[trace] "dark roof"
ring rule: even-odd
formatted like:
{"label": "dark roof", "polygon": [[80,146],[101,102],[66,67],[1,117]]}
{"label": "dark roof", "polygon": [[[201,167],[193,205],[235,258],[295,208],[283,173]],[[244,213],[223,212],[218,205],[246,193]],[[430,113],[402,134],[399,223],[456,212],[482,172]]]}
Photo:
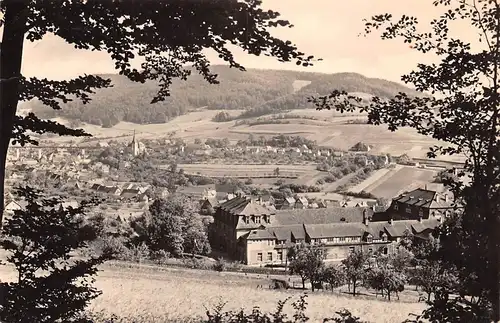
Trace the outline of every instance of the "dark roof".
{"label": "dark roof", "polygon": [[236,197],[223,203],[219,207],[224,211],[232,213],[234,215],[268,215],[273,213],[272,211],[263,206],[253,202],[250,198],[242,197]]}
{"label": "dark roof", "polygon": [[291,241],[291,234],[293,233],[295,237],[301,237],[299,236],[305,237],[304,225],[300,224],[296,224],[294,225],[289,225],[277,227],[272,227],[268,228],[269,230],[273,232],[276,237],[277,240],[286,241]]}
{"label": "dark roof", "polygon": [[204,200],[203,199],[202,205],[204,205],[208,203],[211,207],[215,207],[219,205],[219,201],[215,198],[208,198]]}
{"label": "dark roof", "polygon": [[[444,194],[435,191],[418,188],[410,192],[404,193],[393,199],[395,201],[409,205],[425,208],[451,208],[452,204],[451,199],[445,201]],[[447,195],[450,196],[450,194]]]}
{"label": "dark roof", "polygon": [[366,231],[367,227],[362,223],[330,223],[328,224],[318,224],[304,225],[306,231],[310,238],[315,239],[327,238],[340,237],[349,237],[362,236]]}
{"label": "dark roof", "polygon": [[235,193],[239,190],[237,186],[233,184],[215,184],[215,189],[217,193],[223,192],[224,193]]}
{"label": "dark roof", "polygon": [[303,209],[283,210],[276,211],[276,215],[271,218],[273,218],[272,225],[277,226],[299,224],[323,224],[344,222],[341,220],[345,218],[345,222],[355,222],[360,223],[363,221],[363,213],[366,209],[370,217],[374,212],[368,208],[349,208],[338,207],[334,208]]}
{"label": "dark roof", "polygon": [[244,238],[248,240],[272,240],[276,239],[272,232],[269,231],[271,230],[266,229],[262,229],[260,230],[253,230],[244,235]]}

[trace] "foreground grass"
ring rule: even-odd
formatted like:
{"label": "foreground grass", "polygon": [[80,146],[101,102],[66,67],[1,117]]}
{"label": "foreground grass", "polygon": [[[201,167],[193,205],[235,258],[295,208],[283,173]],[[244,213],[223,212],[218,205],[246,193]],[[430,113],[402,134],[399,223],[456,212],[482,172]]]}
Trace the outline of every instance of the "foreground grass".
{"label": "foreground grass", "polygon": [[[99,275],[95,285],[104,292],[91,306],[92,311],[100,311],[121,316],[132,317],[142,316],[148,318],[147,322],[178,321],[183,321],[188,318],[204,317],[207,309],[212,309],[222,302],[226,302],[225,310],[237,310],[244,308],[250,311],[254,306],[258,306],[265,312],[271,312],[275,310],[277,302],[295,294],[294,299],[299,297],[300,292],[283,292],[266,289],[256,289],[259,280],[203,271],[187,271],[179,270],[164,272],[142,271],[122,268],[118,270],[109,268],[102,271]],[[332,316],[334,312],[343,308],[349,309],[353,314],[371,322],[401,322],[408,318],[408,313],[420,313],[425,305],[421,303],[393,303],[339,296],[339,294],[319,293],[309,293],[307,312],[312,322],[320,322],[326,317]],[[292,314],[292,310],[287,306],[287,313]]]}
{"label": "foreground grass", "polygon": [[[96,278],[95,287],[103,291],[102,295],[91,304],[90,309],[93,313],[102,312],[107,316],[114,314],[126,320],[117,322],[152,322],[192,322],[192,319],[205,318],[207,309],[212,310],[221,303],[226,303],[224,310],[238,310],[243,308],[249,312],[254,306],[258,306],[265,312],[273,312],[278,302],[292,296],[295,301],[303,291],[281,291],[269,290],[262,275],[246,275],[197,270],[165,268],[158,270],[144,266],[133,266],[129,269],[125,266],[114,266],[104,265]],[[323,318],[332,316],[337,311],[345,308],[364,320],[375,323],[390,322],[402,322],[407,319],[409,313],[421,313],[426,306],[422,303],[389,302],[362,296],[354,297],[334,292],[309,292],[306,314],[311,318],[310,322],[322,322]],[[11,267],[0,266],[0,278],[4,281],[15,280],[15,274]],[[284,310],[289,315],[294,314],[289,303]],[[264,289],[257,289],[257,285],[263,285]]]}

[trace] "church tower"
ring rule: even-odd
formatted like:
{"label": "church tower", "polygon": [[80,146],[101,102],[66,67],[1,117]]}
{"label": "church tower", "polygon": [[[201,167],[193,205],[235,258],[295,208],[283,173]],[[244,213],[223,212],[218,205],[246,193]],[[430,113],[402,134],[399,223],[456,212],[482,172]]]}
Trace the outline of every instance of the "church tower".
{"label": "church tower", "polygon": [[136,139],[135,135],[135,131],[134,129],[132,143],[131,142],[132,147],[132,153],[134,157],[139,155],[139,145]]}

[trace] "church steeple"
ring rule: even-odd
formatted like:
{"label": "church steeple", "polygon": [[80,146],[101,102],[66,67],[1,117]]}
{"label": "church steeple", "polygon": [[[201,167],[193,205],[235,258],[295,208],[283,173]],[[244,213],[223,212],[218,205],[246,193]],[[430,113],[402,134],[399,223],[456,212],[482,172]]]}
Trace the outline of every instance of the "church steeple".
{"label": "church steeple", "polygon": [[139,154],[139,145],[137,141],[136,142],[135,130],[135,128],[133,132],[133,137],[131,145],[132,145],[132,152],[133,156],[138,156]]}

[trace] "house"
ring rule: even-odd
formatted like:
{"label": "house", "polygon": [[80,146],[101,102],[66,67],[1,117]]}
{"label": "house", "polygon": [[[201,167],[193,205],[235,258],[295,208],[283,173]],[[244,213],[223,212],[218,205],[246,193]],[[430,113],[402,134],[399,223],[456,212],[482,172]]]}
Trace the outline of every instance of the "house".
{"label": "house", "polygon": [[7,203],[6,204],[4,208],[4,212],[12,214],[17,210],[24,210],[28,203],[24,200],[12,200]]}
{"label": "house", "polygon": [[276,203],[275,198],[270,194],[263,194],[265,195],[258,196],[256,200],[256,202],[262,205],[267,207],[272,206]]}
{"label": "house", "polygon": [[263,224],[269,224],[271,220],[272,211],[263,206],[256,203],[251,199],[246,197],[236,197],[221,204],[217,207],[213,216],[215,221],[211,227],[211,236],[214,247],[226,252],[235,259],[244,260],[245,249],[239,241],[242,236],[253,230],[264,228]]}
{"label": "house", "polygon": [[297,209],[303,209],[308,208],[309,204],[308,199],[305,197],[298,197],[295,202],[294,208],[295,207]]}
{"label": "house", "polygon": [[291,197],[286,197],[282,202],[280,208],[281,209],[293,209],[295,206],[296,202],[295,198]]}
{"label": "house", "polygon": [[216,197],[216,193],[215,186],[210,184],[210,185],[191,186],[185,187],[178,187],[177,192],[197,199],[199,200],[203,200],[209,198]]}
{"label": "house", "polygon": [[120,198],[128,200],[138,197],[141,193],[138,189],[131,188],[129,189],[124,189],[121,191]]}
{"label": "house", "polygon": [[386,211],[389,215],[389,217],[398,220],[410,219],[417,220],[421,218],[426,219],[446,216],[455,209],[450,192],[439,192],[421,188],[416,189],[402,194],[393,199],[390,206]]}
{"label": "house", "polygon": [[200,210],[200,214],[205,215],[212,215],[215,211],[216,207],[219,206],[219,202],[216,198],[212,197],[204,200],[201,203]]}
{"label": "house", "polygon": [[346,207],[284,210],[272,211],[246,198],[238,197],[222,204],[217,208],[214,217],[214,222],[211,226],[211,241],[214,247],[226,252],[234,259],[249,265],[283,264],[287,256],[287,252],[291,246],[301,243],[310,244],[321,244],[325,249],[326,261],[336,261],[344,259],[353,251],[358,250],[388,254],[394,252],[400,239],[408,232],[425,239],[441,222],[440,218],[396,220],[388,217],[388,213],[377,214],[372,208],[364,207]]}
{"label": "house", "polygon": [[216,198],[219,200],[223,200],[227,199],[228,200],[234,198],[237,194],[241,193],[241,191],[237,185],[233,184],[215,184]]}

